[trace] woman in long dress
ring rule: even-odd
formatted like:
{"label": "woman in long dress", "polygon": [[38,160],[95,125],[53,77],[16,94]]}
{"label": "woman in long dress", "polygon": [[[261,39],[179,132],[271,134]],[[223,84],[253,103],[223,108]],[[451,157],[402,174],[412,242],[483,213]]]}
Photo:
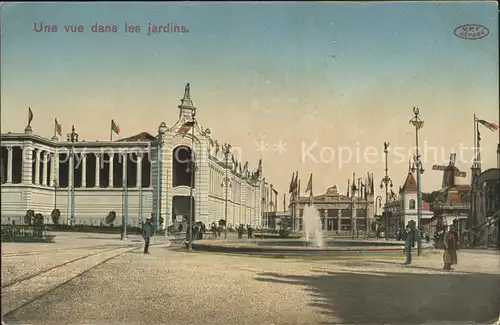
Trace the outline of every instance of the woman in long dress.
{"label": "woman in long dress", "polygon": [[445,249],[443,257],[444,265],[444,270],[451,270],[451,266],[457,264],[457,254],[459,238],[458,234],[455,230],[453,225],[451,225],[448,232],[447,231],[444,237],[444,249]]}

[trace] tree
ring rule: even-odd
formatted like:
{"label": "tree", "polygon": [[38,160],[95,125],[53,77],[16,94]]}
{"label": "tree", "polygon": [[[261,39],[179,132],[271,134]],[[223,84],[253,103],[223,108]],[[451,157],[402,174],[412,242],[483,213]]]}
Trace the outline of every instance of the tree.
{"label": "tree", "polygon": [[42,214],[40,213],[36,213],[34,217],[34,234],[39,237],[42,237],[43,235],[43,228],[44,218]]}
{"label": "tree", "polygon": [[59,223],[60,216],[61,214],[59,209],[53,209],[51,213],[51,215],[52,221],[54,225],[58,225]]}
{"label": "tree", "polygon": [[440,193],[436,191],[429,193],[422,193],[422,200],[427,203],[431,204],[439,200],[440,196]]}
{"label": "tree", "polygon": [[114,211],[110,211],[106,217],[105,222],[109,225],[113,224],[114,220],[115,222],[116,216],[116,212]]}
{"label": "tree", "polygon": [[292,224],[292,220],[289,218],[282,218],[284,219],[280,219],[277,224],[280,228],[279,232],[279,236],[282,238],[286,238],[290,235],[292,228],[291,230]]}
{"label": "tree", "polygon": [[32,209],[29,210],[28,209],[24,218],[24,223],[30,226],[31,226],[32,223],[35,216],[35,214],[34,210],[30,210]]}
{"label": "tree", "polygon": [[225,227],[226,225],[226,221],[224,219],[220,219],[218,223],[220,227]]}

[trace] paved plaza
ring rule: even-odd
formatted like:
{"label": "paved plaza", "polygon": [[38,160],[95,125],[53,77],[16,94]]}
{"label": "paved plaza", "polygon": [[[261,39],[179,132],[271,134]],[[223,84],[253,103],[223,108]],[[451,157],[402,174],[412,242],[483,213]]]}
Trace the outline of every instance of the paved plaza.
{"label": "paved plaza", "polygon": [[415,259],[413,267],[403,267],[397,257],[369,256],[342,259],[336,258],[313,259],[308,257],[278,258],[214,254],[205,252],[190,252],[177,247],[169,246],[163,238],[155,238],[150,255],[141,254],[140,236],[131,236],[123,242],[115,235],[75,234],[57,234],[56,244],[28,244],[6,243],[2,245],[2,306],[3,320],[8,324],[139,324],[407,324],[491,323],[500,313],[500,256],[498,251],[459,251],[459,264],[453,272],[441,271],[441,256],[437,253]]}

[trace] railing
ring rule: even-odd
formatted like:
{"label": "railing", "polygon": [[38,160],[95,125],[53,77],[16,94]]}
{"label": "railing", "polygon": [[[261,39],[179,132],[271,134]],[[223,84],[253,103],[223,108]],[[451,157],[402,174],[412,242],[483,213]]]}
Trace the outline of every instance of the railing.
{"label": "railing", "polygon": [[1,237],[2,241],[8,241],[15,237],[27,237],[36,238],[42,240],[48,238],[49,232],[50,232],[50,228],[44,225],[1,225]]}

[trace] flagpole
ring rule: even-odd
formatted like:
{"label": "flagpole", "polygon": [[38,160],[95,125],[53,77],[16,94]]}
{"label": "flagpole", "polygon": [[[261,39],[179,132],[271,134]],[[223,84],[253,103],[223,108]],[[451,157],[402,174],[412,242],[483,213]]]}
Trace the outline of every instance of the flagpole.
{"label": "flagpole", "polygon": [[125,155],[125,175],[123,184],[124,186],[124,214],[124,223],[124,227],[123,234],[124,238],[127,238],[128,217],[128,177],[127,166],[126,166],[128,158],[128,155]]}
{"label": "flagpole", "polygon": [[[300,231],[300,221],[299,221],[301,217],[300,214],[300,207],[299,203],[300,197],[300,180],[297,176],[298,179],[297,184],[297,192],[296,209],[296,214],[297,218],[296,227],[297,225]],[[298,226],[297,224],[298,222]]]}
{"label": "flagpole", "polygon": [[[474,157],[471,176],[471,217],[470,229],[474,229],[476,222],[477,195],[476,180],[477,166],[478,168],[477,158],[478,150],[477,146],[478,142],[478,126],[476,114],[474,112],[474,127],[473,125],[474,133]],[[476,237],[473,231],[471,240],[474,244]]]}
{"label": "flagpole", "polygon": [[113,134],[113,127],[112,129],[113,120],[111,120],[110,129],[110,142],[112,142]]}
{"label": "flagpole", "polygon": [[[478,130],[477,119],[475,113],[474,114],[474,124],[473,128],[474,140],[474,154],[473,167],[476,167],[477,161],[477,128]],[[474,176],[473,174],[472,176]]]}
{"label": "flagpole", "polygon": [[285,213],[286,209],[286,193],[284,193],[283,198],[283,210]]}

